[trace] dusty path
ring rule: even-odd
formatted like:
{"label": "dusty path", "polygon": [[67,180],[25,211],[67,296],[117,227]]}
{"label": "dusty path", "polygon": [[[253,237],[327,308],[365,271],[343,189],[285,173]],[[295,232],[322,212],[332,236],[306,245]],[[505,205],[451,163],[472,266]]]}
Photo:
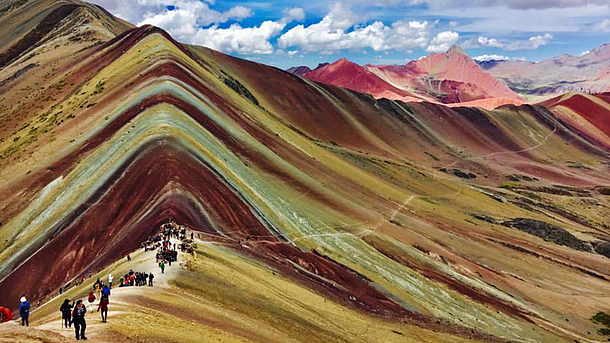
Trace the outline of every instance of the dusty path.
{"label": "dusty path", "polygon": [[[141,249],[131,254],[132,260],[128,262],[124,259],[114,264],[105,270],[112,270],[123,271],[123,273],[113,273],[114,279],[111,293],[107,323],[101,322],[101,314],[96,310],[100,299],[96,299],[93,313],[89,312],[89,307],[86,298],[78,298],[70,300],[82,299],[87,305],[86,324],[87,322],[86,337],[97,342],[117,342],[107,335],[112,319],[134,311],[131,298],[165,290],[169,288],[169,280],[175,278],[180,268],[180,263],[189,255],[179,252],[177,262],[165,266],[165,273],[162,273],[155,260],[156,250],[145,252]],[[53,314],[42,319],[32,326],[37,329],[53,331],[73,340],[75,335],[73,328],[63,328],[59,308]],[[143,286],[139,287],[118,287],[122,275],[131,269],[135,272],[154,273],[154,287]],[[106,284],[108,280],[108,272],[98,275]],[[43,305],[36,311],[32,312],[32,316],[36,318],[36,313],[50,305]],[[171,238],[170,243],[179,245],[179,241]]]}

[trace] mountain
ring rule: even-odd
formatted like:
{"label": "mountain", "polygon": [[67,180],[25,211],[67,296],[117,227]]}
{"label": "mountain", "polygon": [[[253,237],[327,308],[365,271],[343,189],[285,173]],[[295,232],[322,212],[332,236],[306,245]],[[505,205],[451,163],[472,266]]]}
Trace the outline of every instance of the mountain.
{"label": "mountain", "polygon": [[498,61],[488,62],[483,66],[486,71],[504,82],[515,91],[531,99],[547,99],[565,93],[574,91],[592,93],[604,92],[610,90],[610,44],[606,44],[580,56],[574,56],[566,54],[538,62],[516,61]]}
{"label": "mountain", "polygon": [[[313,71],[298,75],[315,81],[339,86],[361,92],[370,94],[377,98],[385,97],[392,100],[437,102],[449,104],[470,102],[489,109],[495,108],[490,106],[508,104],[524,104],[524,99],[492,76],[488,74],[460,48],[455,46],[445,53],[432,55],[416,61],[412,61],[405,65],[370,65],[360,66],[345,59],[341,59],[330,65],[319,67]],[[491,101],[480,101],[484,99],[495,99]]]}
{"label": "mountain", "polygon": [[305,74],[304,77],[313,81],[339,86],[356,91],[370,94],[379,98],[383,97],[392,100],[415,101],[420,101],[424,99],[411,93],[393,86],[370,71],[366,68],[345,59],[341,59],[333,63],[322,66]]}
{"label": "mountain", "polygon": [[297,67],[293,67],[286,70],[285,71],[298,76],[302,76],[312,71],[312,69],[306,66],[299,66]]}
{"label": "mountain", "polygon": [[[58,307],[64,299],[84,299],[91,290],[94,280],[113,274],[116,281],[131,270],[156,274],[154,287],[112,287],[109,324],[100,323],[96,313],[87,313],[90,340],[104,342],[196,342],[203,341],[304,342],[547,342],[602,341],[602,325],[590,319],[604,316],[610,268],[610,229],[607,225],[610,202],[610,150],[607,145],[606,109],[610,107],[609,94],[575,95],[540,105],[505,105],[493,110],[422,102],[403,103],[305,79],[277,69],[175,41],[167,32],[153,26],[131,27],[96,7],[75,1],[15,2],[0,18],[31,18],[30,30],[15,38],[0,39],[11,56],[0,69],[0,306],[15,309],[24,294],[33,305],[29,328],[0,324],[0,342],[65,342],[73,332],[61,329]],[[170,218],[194,234],[193,255],[179,251],[178,260],[161,275],[154,253],[140,248]],[[390,84],[365,68],[342,60],[333,72],[352,71],[376,87]],[[333,71],[330,65],[313,72],[322,77]],[[65,5],[75,8],[53,12]]]}

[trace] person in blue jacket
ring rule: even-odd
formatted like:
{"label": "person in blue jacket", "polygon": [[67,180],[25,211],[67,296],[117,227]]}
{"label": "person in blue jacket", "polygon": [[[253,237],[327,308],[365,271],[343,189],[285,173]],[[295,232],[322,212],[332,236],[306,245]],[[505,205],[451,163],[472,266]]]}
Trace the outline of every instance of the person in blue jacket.
{"label": "person in blue jacket", "polygon": [[30,304],[27,300],[25,296],[22,296],[20,300],[20,304],[19,311],[21,319],[21,325],[29,327],[29,322]]}

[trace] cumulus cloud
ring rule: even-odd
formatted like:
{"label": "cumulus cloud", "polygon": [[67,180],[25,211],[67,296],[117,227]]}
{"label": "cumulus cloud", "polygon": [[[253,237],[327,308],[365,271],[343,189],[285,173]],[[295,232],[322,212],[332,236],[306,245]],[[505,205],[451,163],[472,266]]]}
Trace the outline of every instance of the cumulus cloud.
{"label": "cumulus cloud", "polygon": [[426,21],[397,21],[389,25],[376,21],[368,25],[358,25],[361,19],[343,4],[337,3],[331,7],[330,12],[317,23],[306,26],[301,24],[294,27],[282,35],[277,41],[280,48],[298,47],[306,51],[313,51],[325,53],[330,53],[343,50],[371,49],[375,51],[400,50],[406,50],[417,47],[425,47],[429,39],[431,25]]}
{"label": "cumulus cloud", "polygon": [[305,16],[305,13],[303,9],[298,7],[294,7],[285,11],[285,18],[286,18],[290,20],[300,21],[304,20]]}
{"label": "cumulus cloud", "polygon": [[459,38],[459,34],[457,32],[449,31],[444,31],[437,34],[430,42],[430,43],[426,49],[426,51],[431,52],[441,53],[446,51],[457,42]]}
{"label": "cumulus cloud", "polygon": [[250,54],[270,54],[274,52],[273,46],[269,40],[274,37],[280,34],[286,25],[285,21],[266,21],[257,27],[249,27],[245,28],[236,23],[227,28],[219,28],[217,24],[209,28],[197,30],[191,39],[192,43],[208,47],[220,51],[229,53]]}
{"label": "cumulus cloud", "polygon": [[517,40],[506,42],[502,42],[494,38],[490,38],[482,36],[472,38],[463,43],[461,47],[468,48],[493,47],[509,51],[524,50],[534,50],[541,46],[547,45],[553,38],[552,34],[545,33],[547,34],[534,36],[524,40]]}
{"label": "cumulus cloud", "polygon": [[169,30],[173,28],[182,27],[189,25],[205,26],[216,23],[223,23],[229,20],[240,20],[251,16],[252,12],[250,9],[240,5],[233,7],[226,11],[222,12],[209,8],[215,1],[183,0],[139,0],[135,1],[115,0],[91,0],[91,2],[101,5],[115,15],[135,24],[139,25],[160,23],[168,26],[163,28]]}

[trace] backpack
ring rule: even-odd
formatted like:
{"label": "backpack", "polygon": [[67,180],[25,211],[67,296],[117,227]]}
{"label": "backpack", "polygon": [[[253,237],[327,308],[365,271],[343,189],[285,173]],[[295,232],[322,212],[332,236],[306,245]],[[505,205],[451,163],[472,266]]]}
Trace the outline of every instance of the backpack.
{"label": "backpack", "polygon": [[95,300],[95,296],[91,293],[88,298],[89,303],[90,302],[94,302]]}

